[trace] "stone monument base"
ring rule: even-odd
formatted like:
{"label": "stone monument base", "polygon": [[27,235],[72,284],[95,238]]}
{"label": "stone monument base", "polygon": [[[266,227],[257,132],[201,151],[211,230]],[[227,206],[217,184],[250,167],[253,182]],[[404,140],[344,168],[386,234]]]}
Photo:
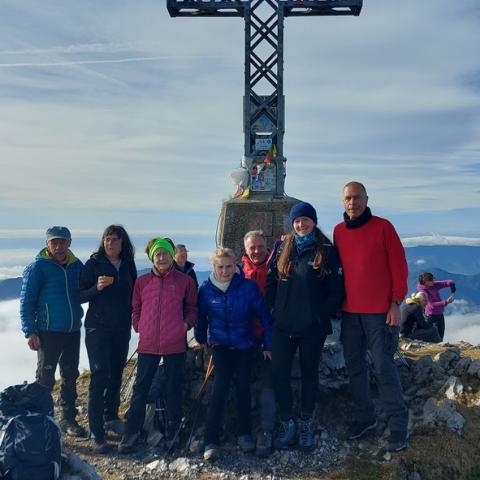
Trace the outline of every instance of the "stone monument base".
{"label": "stone monument base", "polygon": [[222,246],[232,248],[238,256],[244,252],[243,241],[243,237],[246,232],[252,230],[262,230],[267,240],[267,247],[271,248],[275,240],[279,238],[283,234],[287,233],[291,230],[291,226],[288,221],[288,215],[293,205],[301,201],[295,198],[286,196],[281,198],[274,198],[273,196],[264,195],[251,199],[231,199],[223,202],[217,235],[217,244]]}

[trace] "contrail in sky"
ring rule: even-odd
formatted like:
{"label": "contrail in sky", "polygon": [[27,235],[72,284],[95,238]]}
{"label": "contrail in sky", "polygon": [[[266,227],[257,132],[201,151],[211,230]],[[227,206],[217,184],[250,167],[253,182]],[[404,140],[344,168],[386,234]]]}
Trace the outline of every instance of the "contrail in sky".
{"label": "contrail in sky", "polygon": [[[55,67],[70,66],[83,65],[106,64],[141,62],[160,60],[174,59],[177,60],[181,58],[191,58],[198,59],[199,55],[160,55],[158,56],[138,57],[134,57],[115,59],[93,60],[64,61],[56,62],[27,62],[5,63],[0,63],[0,68],[9,68],[32,67]],[[202,56],[203,59],[208,58],[221,58],[219,55],[213,56]]]}

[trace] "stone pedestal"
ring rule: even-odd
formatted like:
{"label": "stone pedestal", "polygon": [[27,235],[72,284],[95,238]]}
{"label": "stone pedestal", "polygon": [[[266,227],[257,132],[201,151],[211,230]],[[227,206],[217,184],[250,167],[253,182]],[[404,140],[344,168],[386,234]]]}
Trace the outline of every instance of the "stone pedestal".
{"label": "stone pedestal", "polygon": [[275,198],[263,194],[261,197],[250,199],[232,199],[223,201],[217,237],[217,243],[222,246],[231,248],[239,255],[243,254],[243,237],[246,232],[252,230],[262,230],[267,240],[267,247],[271,248],[275,240],[292,229],[288,221],[288,215],[293,205],[301,201],[291,197]]}

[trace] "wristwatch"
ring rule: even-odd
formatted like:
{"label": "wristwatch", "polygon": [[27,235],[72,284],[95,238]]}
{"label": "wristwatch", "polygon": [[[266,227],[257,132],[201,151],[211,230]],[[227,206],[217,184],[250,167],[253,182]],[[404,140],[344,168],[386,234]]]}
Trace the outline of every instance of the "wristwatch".
{"label": "wristwatch", "polygon": [[400,306],[402,302],[402,301],[395,300],[391,302],[394,303],[398,306]]}

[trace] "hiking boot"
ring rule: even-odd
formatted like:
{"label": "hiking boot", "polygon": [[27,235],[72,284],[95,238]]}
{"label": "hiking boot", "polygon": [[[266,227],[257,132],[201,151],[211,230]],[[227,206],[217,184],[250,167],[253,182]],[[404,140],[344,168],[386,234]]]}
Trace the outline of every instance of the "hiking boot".
{"label": "hiking boot", "polygon": [[118,446],[118,452],[121,453],[130,453],[134,450],[135,446],[136,443],[140,436],[140,433],[136,432],[138,433],[127,434],[127,433],[124,434],[120,443]]}
{"label": "hiking boot", "polygon": [[94,439],[93,442],[93,452],[100,455],[108,453],[110,451],[111,445],[108,444],[105,439]]}
{"label": "hiking boot", "polygon": [[211,443],[206,445],[204,451],[203,457],[205,461],[213,461],[217,458],[218,452],[218,446],[215,444]]}
{"label": "hiking boot", "polygon": [[348,440],[354,440],[360,438],[377,427],[377,423],[376,418],[372,420],[367,422],[354,422],[350,428],[347,436]]}
{"label": "hiking boot", "polygon": [[267,431],[263,431],[258,434],[256,445],[256,455],[260,457],[266,457],[270,455],[272,448],[272,436],[271,432]]}
{"label": "hiking boot", "polygon": [[390,452],[398,452],[403,450],[407,448],[407,432],[401,431],[392,431],[389,436],[388,441],[387,450]]}
{"label": "hiking boot", "polygon": [[106,432],[112,433],[121,438],[124,433],[124,424],[122,420],[118,419],[114,419],[114,420],[105,421],[104,427]]}
{"label": "hiking boot", "polygon": [[85,429],[80,425],[78,423],[75,419],[73,420],[62,419],[60,422],[60,428],[62,432],[68,435],[76,437],[87,437],[87,433]]}
{"label": "hiking boot", "polygon": [[308,451],[314,449],[314,434],[316,425],[314,420],[311,416],[307,418],[298,420],[298,446],[301,450]]}
{"label": "hiking boot", "polygon": [[281,421],[280,424],[278,433],[275,439],[275,448],[280,449],[286,449],[294,445],[296,440],[296,427],[295,422],[291,417],[289,420]]}
{"label": "hiking boot", "polygon": [[251,435],[249,434],[245,434],[247,435],[240,435],[238,438],[238,444],[242,451],[245,452],[252,452],[255,448],[255,443]]}

